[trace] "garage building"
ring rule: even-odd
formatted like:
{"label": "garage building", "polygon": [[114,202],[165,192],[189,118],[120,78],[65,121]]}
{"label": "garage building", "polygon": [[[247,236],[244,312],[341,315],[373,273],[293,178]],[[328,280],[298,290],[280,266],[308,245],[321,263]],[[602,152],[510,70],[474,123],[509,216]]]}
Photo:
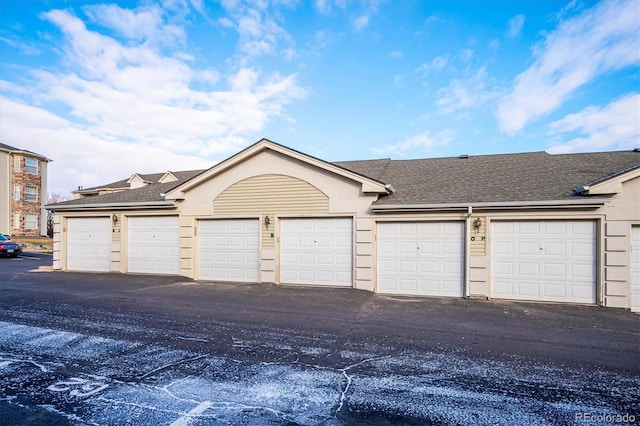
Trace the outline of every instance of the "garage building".
{"label": "garage building", "polygon": [[182,275],[196,280],[350,287],[388,294],[418,296],[471,297],[604,305],[640,311],[640,150],[552,155],[543,152],[406,160],[384,159],[330,163],[264,139],[206,170],[131,175],[129,179],[75,192],[76,199],[47,206],[55,211],[54,270]]}

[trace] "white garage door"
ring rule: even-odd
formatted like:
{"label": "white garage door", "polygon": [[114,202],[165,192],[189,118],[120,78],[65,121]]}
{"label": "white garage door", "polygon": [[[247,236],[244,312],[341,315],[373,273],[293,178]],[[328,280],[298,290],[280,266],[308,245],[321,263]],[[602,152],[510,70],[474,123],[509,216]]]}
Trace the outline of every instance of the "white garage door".
{"label": "white garage door", "polygon": [[282,219],[280,224],[281,236],[280,271],[280,282],[290,284],[301,284],[343,286],[352,286],[353,270],[352,266],[353,250],[353,242],[352,219],[346,218],[317,218],[313,219]]}
{"label": "white garage door", "polygon": [[67,269],[73,271],[83,271],[106,272],[110,270],[111,221],[108,216],[103,218],[69,218],[67,221]]}
{"label": "white garage door", "polygon": [[632,259],[631,272],[632,276],[631,281],[631,310],[634,312],[640,312],[640,226],[632,226]]}
{"label": "white garage door", "polygon": [[492,223],[491,229],[492,261],[492,296],[496,298],[584,303],[595,303],[596,292],[595,287],[596,258],[595,221],[506,221]]}
{"label": "white garage door", "polygon": [[177,216],[145,216],[141,217],[128,217],[128,271],[134,273],[179,274],[179,220]]}
{"label": "white garage door", "polygon": [[198,257],[199,261],[198,278],[204,280],[242,282],[252,282],[257,283],[259,279],[259,221],[254,219],[246,220],[199,220],[198,225]]}
{"label": "white garage door", "polygon": [[382,293],[412,295],[454,296],[459,297],[463,296],[464,240],[464,222],[408,222],[406,223],[379,223],[378,228],[378,269],[377,292]]}

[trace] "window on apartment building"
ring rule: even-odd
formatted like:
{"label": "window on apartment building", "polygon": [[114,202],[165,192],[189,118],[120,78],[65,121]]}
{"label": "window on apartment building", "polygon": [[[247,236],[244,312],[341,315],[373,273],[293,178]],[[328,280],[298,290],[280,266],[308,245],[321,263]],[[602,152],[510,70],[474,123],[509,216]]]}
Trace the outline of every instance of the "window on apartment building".
{"label": "window on apartment building", "polygon": [[13,197],[15,201],[19,201],[21,198],[21,189],[20,185],[16,184],[14,186],[14,195]]}
{"label": "window on apartment building", "polygon": [[27,230],[31,230],[38,229],[37,222],[37,215],[35,214],[25,214],[25,229]]}
{"label": "window on apartment building", "polygon": [[21,229],[21,214],[19,213],[14,213],[13,220],[13,228],[17,230]]}
{"label": "window on apartment building", "polygon": [[38,160],[33,158],[25,158],[25,172],[31,174],[38,174]]}
{"label": "window on apartment building", "polygon": [[24,200],[27,201],[37,201],[38,197],[38,191],[37,187],[28,186],[24,186]]}
{"label": "window on apartment building", "polygon": [[15,155],[17,156],[14,156],[14,171],[16,172],[20,172],[21,170],[21,162],[22,158],[23,157]]}

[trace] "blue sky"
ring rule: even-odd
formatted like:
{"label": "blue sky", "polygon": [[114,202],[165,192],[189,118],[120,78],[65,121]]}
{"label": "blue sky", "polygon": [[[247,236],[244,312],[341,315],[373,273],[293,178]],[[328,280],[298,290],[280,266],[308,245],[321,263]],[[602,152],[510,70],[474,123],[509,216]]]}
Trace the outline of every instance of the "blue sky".
{"label": "blue sky", "polygon": [[89,187],[140,173],[206,168],[264,137],[328,161],[380,158],[401,159],[537,151],[557,153],[630,149],[640,146],[640,1],[410,1],[225,1],[187,0],[125,1],[1,0],[0,5],[0,142],[50,156],[49,192],[66,196],[79,185]]}

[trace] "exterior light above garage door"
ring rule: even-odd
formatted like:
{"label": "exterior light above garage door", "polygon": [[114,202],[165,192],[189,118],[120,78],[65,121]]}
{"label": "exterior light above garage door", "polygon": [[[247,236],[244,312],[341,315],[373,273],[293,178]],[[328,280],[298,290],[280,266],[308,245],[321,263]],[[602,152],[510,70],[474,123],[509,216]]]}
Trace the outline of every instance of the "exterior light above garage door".
{"label": "exterior light above garage door", "polygon": [[270,220],[269,216],[265,216],[264,220],[265,228],[266,229],[268,230],[270,222]]}
{"label": "exterior light above garage door", "polygon": [[118,221],[118,216],[115,214],[113,214],[112,217],[112,221],[115,225]]}
{"label": "exterior light above garage door", "polygon": [[473,223],[474,228],[479,229],[481,227],[482,223],[481,219],[479,218],[478,218],[474,220]]}

